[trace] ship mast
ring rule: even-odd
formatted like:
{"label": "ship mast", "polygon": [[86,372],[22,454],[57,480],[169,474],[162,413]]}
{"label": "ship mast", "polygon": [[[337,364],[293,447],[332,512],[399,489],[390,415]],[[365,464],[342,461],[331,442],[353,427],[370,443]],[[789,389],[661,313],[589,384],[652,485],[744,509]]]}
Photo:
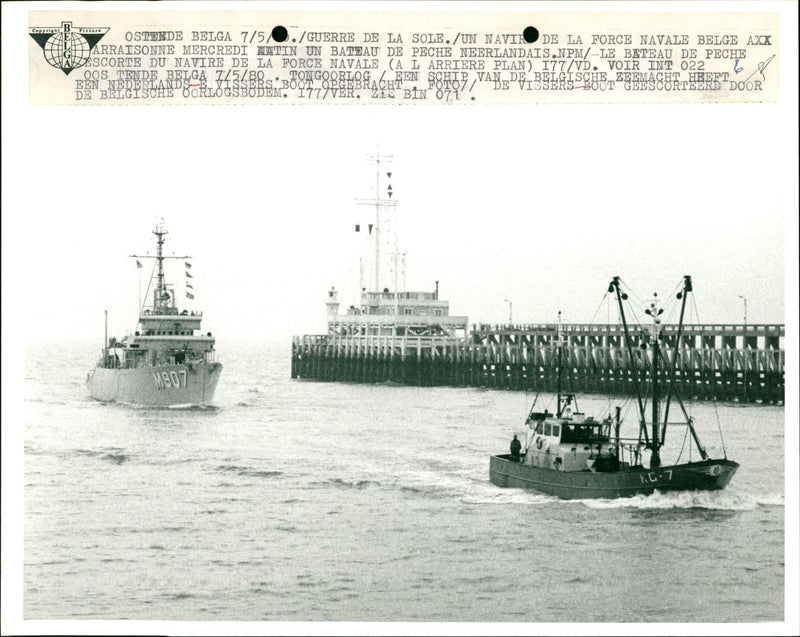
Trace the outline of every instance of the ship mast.
{"label": "ship mast", "polygon": [[685,309],[688,293],[693,291],[692,281],[690,275],[684,275],[684,288],[676,297],[682,300],[679,323],[678,328],[672,363],[669,376],[670,382],[666,403],[661,438],[661,444],[663,445],[665,437],[671,398],[674,393],[685,419],[693,440],[703,460],[707,459],[708,455],[701,443],[694,427],[692,419],[687,412],[679,393],[674,387],[674,369],[675,369],[683,326]]}
{"label": "ship mast", "polygon": [[163,256],[164,236],[168,233],[165,227],[163,218],[156,221],[156,225],[152,232],[156,235],[157,241],[157,253],[155,257],[148,255],[130,255],[131,258],[142,259],[150,259],[155,258],[157,263],[156,286],[153,292],[153,312],[157,314],[170,306],[166,303],[170,297],[165,280],[163,261],[166,259],[191,259],[191,255],[179,255]]}
{"label": "ship mast", "polygon": [[645,313],[651,316],[653,321],[651,330],[652,352],[652,365],[651,380],[653,388],[652,405],[652,424],[651,455],[650,468],[657,468],[661,465],[660,454],[659,431],[659,381],[658,377],[659,369],[659,361],[660,351],[659,342],[661,335],[661,322],[658,317],[663,313],[663,308],[659,308],[657,294],[654,293],[654,297],[649,308],[645,310]]}
{"label": "ship mast", "polygon": [[561,386],[563,362],[563,346],[561,324],[561,311],[558,312],[557,336],[558,348],[557,347],[558,354],[558,364],[557,387],[556,417],[560,417],[563,411],[561,400]]}
{"label": "ship mast", "polygon": [[639,432],[640,440],[644,433],[645,443],[648,444],[648,436],[646,426],[645,410],[639,385],[639,380],[636,368],[632,345],[625,315],[622,301],[627,299],[627,294],[621,293],[619,285],[619,276],[614,276],[607,291],[616,293],[616,297],[625,335],[626,346],[628,353],[636,391],[639,410],[639,419],[640,425]]}
{"label": "ship mast", "polygon": [[380,223],[381,219],[380,210],[380,169],[381,157],[379,152],[374,158],[376,169],[375,202],[375,243],[374,285],[373,290],[377,292],[380,291],[380,236],[381,232]]}
{"label": "ship mast", "polygon": [[[374,292],[381,292],[381,238],[382,234],[381,217],[382,208],[397,206],[395,201],[391,200],[393,194],[391,184],[389,184],[387,191],[389,199],[382,198],[380,189],[381,177],[381,164],[391,163],[394,157],[390,155],[382,155],[379,150],[375,155],[367,155],[367,159],[375,163],[375,199],[358,199],[357,204],[375,206],[375,222],[370,231],[374,242],[374,259],[372,283]],[[391,178],[392,172],[386,172],[387,178]],[[395,288],[397,288],[396,275],[395,271]],[[397,251],[395,236],[395,253]]]}
{"label": "ship mast", "polygon": [[163,306],[168,294],[166,288],[164,281],[163,258],[163,253],[164,235],[168,234],[164,226],[162,218],[156,225],[153,231],[157,238],[157,285],[154,294],[154,310],[159,309]]}
{"label": "ship mast", "polygon": [[669,386],[666,399],[664,417],[661,434],[662,446],[665,440],[667,424],[674,384],[674,374],[677,362],[679,350],[681,346],[681,342],[685,311],[688,295],[692,290],[692,283],[691,276],[685,274],[683,290],[677,294],[677,299],[682,300],[677,332],[675,337],[674,352],[670,367],[670,371],[668,376],[669,382]]}
{"label": "ship mast", "polygon": [[[669,367],[669,384],[663,421],[659,424],[660,395],[659,378],[660,362],[663,356],[660,346],[662,328],[659,316],[663,313],[663,309],[658,307],[659,303],[656,293],[645,313],[651,317],[653,322],[650,333],[652,358],[651,369],[651,381],[653,386],[651,439],[648,438],[644,407],[637,374],[634,373],[634,377],[640,411],[640,435],[644,434],[646,447],[651,450],[651,468],[658,468],[661,464],[660,449],[664,443],[671,397],[674,395],[686,419],[689,430],[702,458],[707,459],[707,453],[701,444],[693,425],[692,420],[687,413],[679,394],[672,381],[675,368],[683,325],[687,294],[692,291],[691,277],[687,275],[684,279],[684,286],[682,292],[678,294],[678,299],[682,299],[682,303],[673,358],[672,362],[664,361]],[[623,307],[622,300],[628,297],[619,290],[619,277],[614,277],[609,287],[609,292],[616,292],[617,299],[625,333],[626,342],[633,372],[634,362],[631,340]]]}

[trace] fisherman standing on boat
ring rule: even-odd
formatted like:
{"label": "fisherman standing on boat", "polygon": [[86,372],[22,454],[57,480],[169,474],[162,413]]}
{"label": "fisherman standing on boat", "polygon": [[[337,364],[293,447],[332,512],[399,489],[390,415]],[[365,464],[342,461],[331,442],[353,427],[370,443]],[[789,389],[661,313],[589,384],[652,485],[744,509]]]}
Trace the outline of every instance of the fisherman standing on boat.
{"label": "fisherman standing on boat", "polygon": [[513,461],[519,462],[520,459],[521,443],[515,434],[510,446],[511,455]]}

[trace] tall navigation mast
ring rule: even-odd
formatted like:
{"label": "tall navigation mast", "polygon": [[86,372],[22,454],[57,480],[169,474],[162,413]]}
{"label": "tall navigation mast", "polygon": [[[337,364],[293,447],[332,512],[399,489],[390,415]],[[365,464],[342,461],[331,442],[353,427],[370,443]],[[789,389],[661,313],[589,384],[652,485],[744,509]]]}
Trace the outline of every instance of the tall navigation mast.
{"label": "tall navigation mast", "polygon": [[170,295],[167,289],[167,285],[164,280],[164,274],[163,261],[168,258],[175,259],[191,259],[191,255],[179,255],[163,256],[164,237],[168,232],[165,227],[163,218],[156,220],[156,225],[152,232],[157,238],[157,253],[155,257],[148,255],[130,255],[132,258],[143,259],[155,258],[157,263],[156,286],[153,299],[153,311],[157,314],[159,310],[164,310],[170,306],[168,302]]}
{"label": "tall navigation mast", "polygon": [[165,301],[169,298],[164,281],[163,258],[163,252],[164,236],[168,233],[164,225],[163,218],[156,225],[153,231],[157,238],[157,285],[154,294],[154,309],[162,307]]}
{"label": "tall navigation mast", "polygon": [[[394,157],[390,155],[382,155],[379,150],[375,155],[367,155],[366,159],[375,163],[375,199],[358,199],[357,204],[375,206],[375,222],[372,228],[372,239],[374,243],[374,258],[372,283],[374,292],[381,292],[381,247],[382,225],[382,212],[383,208],[395,207],[397,202],[393,198],[393,190],[390,183],[386,190],[386,198],[382,198],[381,183],[382,176],[381,171],[381,164],[391,163]],[[397,293],[397,266],[395,262],[395,279],[394,286]],[[394,258],[397,259],[397,239],[395,234]],[[385,174],[387,179],[391,179],[392,172],[388,170]]]}
{"label": "tall navigation mast", "polygon": [[663,309],[658,307],[659,305],[657,294],[654,292],[654,297],[645,313],[651,316],[653,322],[650,335],[652,347],[652,368],[651,375],[652,387],[652,412],[651,457],[650,468],[657,468],[661,465],[659,434],[659,411],[660,405],[659,382],[659,356],[661,355],[659,343],[661,336],[661,321],[658,317],[663,313]]}

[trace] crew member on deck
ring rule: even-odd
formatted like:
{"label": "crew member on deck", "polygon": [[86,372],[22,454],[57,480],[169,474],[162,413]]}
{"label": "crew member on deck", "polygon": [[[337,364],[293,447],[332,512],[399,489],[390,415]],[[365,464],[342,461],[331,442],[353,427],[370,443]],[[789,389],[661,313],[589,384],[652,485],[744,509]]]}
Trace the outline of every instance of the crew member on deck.
{"label": "crew member on deck", "polygon": [[519,462],[520,459],[521,443],[515,434],[510,444],[510,448],[512,460]]}

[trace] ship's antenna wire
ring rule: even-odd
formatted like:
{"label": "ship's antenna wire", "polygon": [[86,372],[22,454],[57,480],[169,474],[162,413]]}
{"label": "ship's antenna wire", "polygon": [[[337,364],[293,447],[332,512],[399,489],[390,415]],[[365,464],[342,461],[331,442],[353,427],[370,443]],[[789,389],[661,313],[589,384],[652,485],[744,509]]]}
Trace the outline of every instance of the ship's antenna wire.
{"label": "ship's antenna wire", "polygon": [[[607,312],[607,317],[606,324],[608,325],[609,322],[611,295],[606,291],[603,295],[590,321],[590,325],[594,325],[598,315],[605,302]],[[596,363],[593,353],[590,357],[591,362],[591,366],[596,373],[597,368]],[[609,394],[608,396],[609,412],[610,408],[611,398]]]}
{"label": "ship's antenna wire", "polygon": [[156,262],[154,261],[150,276],[148,282],[144,297],[142,299],[142,304],[139,310],[140,315],[146,305],[148,296],[152,282],[156,266]]}
{"label": "ship's antenna wire", "polygon": [[644,301],[638,297],[632,288],[624,281],[620,278],[620,282],[624,285],[625,289],[629,296],[633,296],[638,304],[641,306],[645,306],[648,304]]}
{"label": "ship's antenna wire", "polygon": [[[696,301],[695,293],[692,293],[691,298],[692,303],[692,307],[690,313],[690,317],[694,315],[695,324],[700,324],[699,312]],[[693,398],[694,392],[691,392],[689,399],[689,413],[691,416],[693,404]]]}
{"label": "ship's antenna wire", "polygon": [[722,432],[720,420],[717,408],[717,401],[715,396],[713,401],[716,419],[721,442],[723,450],[723,455],[725,459],[727,459],[727,455],[724,441],[724,437]]}
{"label": "ship's antenna wire", "polygon": [[[689,431],[689,427],[688,426],[684,428],[684,438],[681,445],[678,455],[675,461],[675,465],[679,463],[684,450],[685,449]],[[691,455],[691,445],[689,448],[689,452]]]}
{"label": "ship's antenna wire", "polygon": [[606,291],[602,297],[589,323],[593,325],[604,303],[608,299],[610,299],[610,295]]}
{"label": "ship's antenna wire", "polygon": [[[726,460],[727,456],[723,433],[717,407],[716,395],[714,395],[713,400],[716,420],[720,437],[720,441],[723,449],[723,455]],[[699,316],[699,312],[694,294],[692,294],[692,307],[694,311],[695,319],[696,323],[700,324]]]}
{"label": "ship's antenna wire", "polygon": [[[629,298],[627,299],[628,303],[628,316],[633,318],[638,327],[642,328],[642,320],[636,312],[636,307],[630,297],[634,297],[639,307],[647,307],[647,302],[642,301],[628,285],[626,282],[620,279],[620,283],[624,286],[625,292]],[[629,325],[633,322],[629,320]]]}

